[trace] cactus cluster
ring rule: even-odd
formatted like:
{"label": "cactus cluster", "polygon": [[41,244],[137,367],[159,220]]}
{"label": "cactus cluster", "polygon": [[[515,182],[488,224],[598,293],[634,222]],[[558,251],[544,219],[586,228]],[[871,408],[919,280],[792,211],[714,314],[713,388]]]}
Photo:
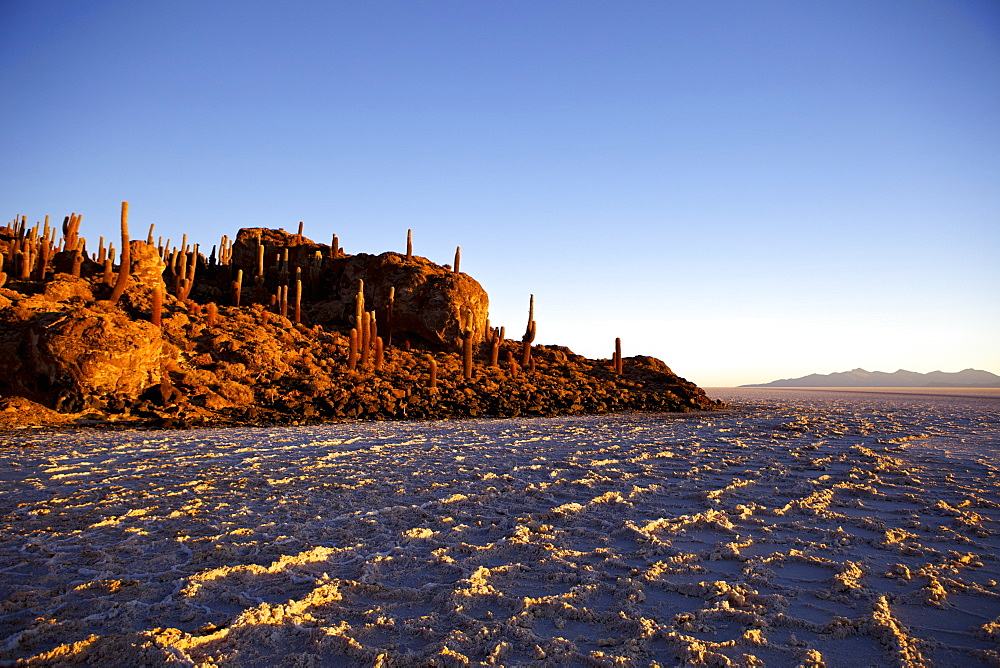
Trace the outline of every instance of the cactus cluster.
{"label": "cactus cluster", "polygon": [[359,279],[357,291],[355,297],[355,306],[354,315],[350,318],[352,325],[349,337],[348,367],[352,372],[359,367],[363,369],[372,368],[375,372],[380,371],[383,365],[385,345],[383,339],[378,333],[378,323],[375,310],[368,310],[366,306],[363,280]]}
{"label": "cactus cluster", "polygon": [[[244,269],[234,265],[234,240],[224,235],[206,259],[184,234],[179,247],[154,237],[155,226],[150,224],[145,243],[155,248],[165,266],[163,273],[165,289],[153,286],[149,320],[161,328],[168,291],[192,312],[203,312],[192,298],[197,276],[207,269],[209,278],[222,288],[201,288],[201,296],[218,294],[235,308],[253,303],[262,323],[266,323],[270,312],[290,319],[297,325],[303,322],[303,302],[320,287],[330,262],[345,257],[338,236],[333,233],[328,254],[318,249],[309,254],[297,253],[294,261],[287,246],[271,255],[260,230],[255,237],[241,235],[240,240],[251,261],[247,263],[253,284],[244,286]],[[120,251],[102,237],[94,257],[88,255],[85,239],[79,235],[82,216],[74,213],[63,220],[61,240],[46,216],[44,228],[27,228],[27,219],[21,215],[10,227],[14,239],[0,255],[0,286],[12,276],[19,280],[44,280],[59,270],[79,277],[85,265],[88,276],[96,276],[111,288],[109,300],[114,304],[121,300],[130,283],[132,245],[128,234],[129,203],[122,201]],[[519,355],[505,348],[505,327],[491,327],[488,319],[482,329],[475,326],[471,309],[459,313],[462,377],[469,382],[474,378],[477,356],[490,368],[499,368],[503,359],[511,377],[536,368],[531,349],[538,329],[534,317],[534,295],[530,296],[527,328],[519,343],[509,342],[515,350],[520,346]],[[375,308],[365,308],[364,282],[359,281],[348,340],[347,366],[351,370],[382,370],[387,350],[393,346],[395,288],[390,288],[386,302],[378,306],[384,323],[377,320]],[[305,223],[299,222],[297,233],[288,236],[292,249],[308,242],[303,235]],[[220,313],[213,300],[205,312],[206,325],[215,327]],[[406,260],[413,260],[413,230],[407,229]],[[452,273],[461,272],[461,246],[456,247]],[[402,348],[410,351],[410,340],[402,341]],[[484,344],[476,349],[480,333]]]}

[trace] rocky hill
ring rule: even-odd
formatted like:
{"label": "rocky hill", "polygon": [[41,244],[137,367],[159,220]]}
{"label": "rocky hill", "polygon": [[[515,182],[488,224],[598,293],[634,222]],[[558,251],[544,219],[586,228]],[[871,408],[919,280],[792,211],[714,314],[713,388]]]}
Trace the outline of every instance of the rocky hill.
{"label": "rocky hill", "polygon": [[456,267],[438,265],[412,253],[346,254],[335,235],[329,246],[283,230],[241,229],[232,242],[225,237],[207,256],[196,246],[166,247],[154,242],[152,228],[146,241],[128,239],[127,205],[123,205],[121,254],[102,245],[90,254],[76,215],[65,218],[61,232],[47,223],[29,228],[23,218],[0,229],[0,429],[33,424],[160,426],[291,424],[346,419],[416,419],[482,416],[557,415],[633,410],[668,411],[710,410],[724,407],[693,384],[675,375],[662,361],[642,356],[591,361],[563,347],[533,345],[536,328],[532,306],[524,335],[516,340],[488,321],[488,296],[479,283]]}
{"label": "rocky hill", "polygon": [[965,388],[1000,388],[1000,376],[983,370],[967,369],[954,373],[935,371],[924,374],[900,369],[891,373],[875,371],[871,372],[859,368],[849,371],[827,374],[813,374],[799,378],[778,380],[769,383],[743,386],[744,387],[942,387]]}

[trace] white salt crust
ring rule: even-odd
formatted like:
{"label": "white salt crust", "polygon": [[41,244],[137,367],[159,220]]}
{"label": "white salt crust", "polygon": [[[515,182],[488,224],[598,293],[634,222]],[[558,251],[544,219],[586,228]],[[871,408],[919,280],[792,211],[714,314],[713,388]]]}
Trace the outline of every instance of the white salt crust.
{"label": "white salt crust", "polygon": [[28,433],[0,436],[0,662],[293,666],[487,665],[702,666],[1000,665],[1000,421],[997,400],[748,392],[724,394],[742,411],[687,416],[637,415],[455,422],[348,424],[294,428],[62,434]]}

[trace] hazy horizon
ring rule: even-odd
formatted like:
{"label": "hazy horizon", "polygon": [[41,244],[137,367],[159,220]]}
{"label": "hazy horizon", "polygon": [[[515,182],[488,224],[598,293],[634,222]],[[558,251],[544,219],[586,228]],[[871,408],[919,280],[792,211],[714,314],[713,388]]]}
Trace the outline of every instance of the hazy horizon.
{"label": "hazy horizon", "polygon": [[404,250],[406,229],[414,229],[414,252],[444,265],[461,245],[463,266],[491,295],[491,320],[515,333],[525,324],[529,294],[535,294],[538,343],[565,345],[589,357],[609,357],[619,336],[625,355],[651,354],[699,386],[726,387],[849,370],[999,371],[1000,123],[1000,4],[986,0],[950,2],[595,3],[322,3],[5,2],[0,7],[0,67],[3,71],[1,224],[23,214],[34,221],[83,213],[81,235],[115,237],[120,201],[130,201],[133,237],[144,236],[150,222],[165,239],[188,234],[205,249],[242,227],[305,227],[306,236],[325,244],[335,232],[348,253]]}

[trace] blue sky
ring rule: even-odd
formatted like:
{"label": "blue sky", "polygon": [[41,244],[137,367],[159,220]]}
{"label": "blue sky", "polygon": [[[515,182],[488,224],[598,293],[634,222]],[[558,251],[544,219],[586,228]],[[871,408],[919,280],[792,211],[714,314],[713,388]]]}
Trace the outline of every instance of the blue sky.
{"label": "blue sky", "polygon": [[624,355],[651,354],[702,386],[731,385],[862,367],[880,371],[980,368],[1000,373],[1000,5],[985,1],[618,2],[86,2],[0,0],[0,210],[5,220],[83,213],[82,234],[114,236],[120,201],[129,200],[134,231],[156,222],[157,233],[177,239],[186,232],[206,247],[246,226],[305,227],[307,236],[326,242],[336,232],[348,253],[404,250],[407,227],[414,230],[415,252],[445,264],[462,245],[462,267],[490,292],[492,321],[518,333],[524,325],[529,294],[535,293],[539,343],[562,343],[587,356],[609,357],[616,336],[623,338]]}

